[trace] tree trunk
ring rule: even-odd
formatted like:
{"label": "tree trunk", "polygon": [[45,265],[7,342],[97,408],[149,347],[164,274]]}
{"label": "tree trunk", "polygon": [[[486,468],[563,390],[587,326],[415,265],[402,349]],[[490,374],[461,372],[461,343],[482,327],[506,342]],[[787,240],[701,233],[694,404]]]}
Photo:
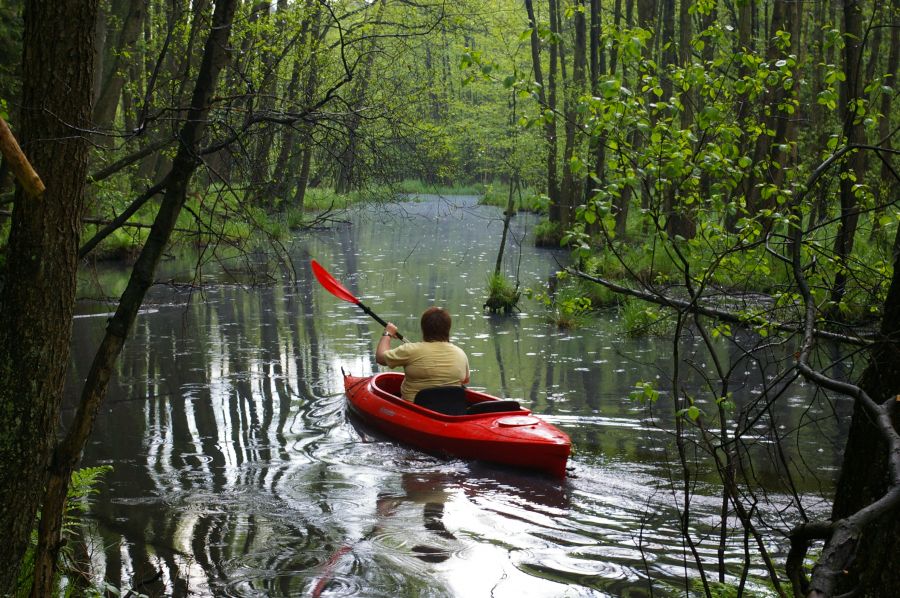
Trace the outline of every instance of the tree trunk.
{"label": "tree trunk", "polygon": [[[887,447],[872,421],[857,402],[852,419],[839,481],[836,490],[832,519],[836,520],[847,516],[870,504],[884,494],[890,481],[887,463]],[[863,528],[854,561],[838,590],[843,593],[852,590],[859,596],[887,596],[891,590],[900,587],[900,569],[896,563],[896,556],[900,550],[900,508]],[[885,301],[883,318],[877,342],[873,345],[870,361],[861,378],[860,385],[876,402],[895,401],[900,392],[900,230],[893,245],[893,278]],[[900,409],[895,408],[893,419],[895,429],[900,429]]]}
{"label": "tree trunk", "polygon": [[88,140],[79,132],[90,128],[93,94],[94,35],[98,0],[45,2],[30,0],[25,4],[20,141],[47,188],[40,200],[33,200],[17,190],[0,293],[0,466],[0,528],[5,536],[0,548],[0,594],[12,593],[20,562],[27,547],[47,475],[47,468],[55,439],[69,351],[76,285],[77,257],[89,152]]}
{"label": "tree trunk", "polygon": [[[650,31],[653,35],[644,49],[644,57],[655,61],[656,57],[653,53],[653,46],[658,37],[656,29],[657,5],[657,0],[637,0],[637,8],[638,26],[646,30]],[[649,189],[650,185],[641,185],[641,196],[640,201],[642,210],[649,210],[651,198]],[[635,130],[633,140],[633,146],[636,152],[640,151],[644,141],[644,137]],[[648,93],[648,102],[656,102],[655,95]],[[647,233],[647,222],[645,219],[641,233]],[[635,73],[636,82],[640,81],[640,75]]]}
{"label": "tree trunk", "polygon": [[[829,316],[836,319],[841,317],[838,305],[843,299],[846,291],[847,277],[844,268],[852,253],[859,216],[859,207],[855,192],[858,183],[862,183],[865,172],[864,155],[859,150],[852,152],[842,164],[840,180],[840,219],[834,246],[838,267],[830,298],[834,307]],[[862,17],[860,0],[844,0],[843,7],[845,45],[844,50],[844,66],[845,80],[841,88],[841,111],[844,123],[844,132],[847,144],[861,144],[865,142],[865,131],[857,110],[857,101],[863,98],[861,78],[862,34]]]}
{"label": "tree trunk", "polygon": [[[274,203],[274,198],[265,198],[266,192],[270,188],[271,174],[271,152],[275,134],[274,126],[270,123],[263,123],[258,130],[256,136],[256,152],[250,164],[249,178],[252,188],[251,203],[260,205],[268,199],[270,203]],[[263,74],[263,78],[256,98],[258,105],[251,113],[258,111],[264,112],[274,110],[277,80],[276,50],[272,48],[261,50],[260,67]],[[271,2],[267,1],[258,2],[256,9],[259,13],[263,22],[271,20]],[[284,27],[283,14],[276,21],[276,39],[281,38]],[[283,10],[284,4],[280,3],[276,6],[279,11]]]}
{"label": "tree trunk", "polygon": [[[360,127],[362,123],[362,111],[365,107],[371,75],[372,68],[376,53],[376,36],[367,43],[362,71],[359,75],[355,86],[350,96],[350,112],[346,126],[347,140],[338,158],[335,180],[335,190],[339,193],[346,193],[352,190],[357,184],[359,179],[358,164],[358,155],[360,140]],[[381,0],[373,18],[374,23],[379,23],[386,3]]]}
{"label": "tree trunk", "polygon": [[[54,570],[59,549],[62,519],[70,476],[77,464],[90,433],[101,402],[106,394],[113,367],[141,305],[146,292],[153,282],[156,267],[167,244],[187,195],[188,184],[198,165],[196,155],[216,88],[219,73],[227,60],[228,44],[234,14],[238,0],[221,0],[216,3],[212,24],[187,115],[179,135],[179,148],[168,177],[163,200],[147,240],[136,262],[127,286],[120,299],[116,313],[109,321],[105,335],[95,356],[83,388],[80,402],[70,428],[54,452],[44,499],[39,530],[39,541],[35,559],[35,576],[31,594],[34,598],[52,595]],[[78,181],[85,179],[82,173]]]}
{"label": "tree trunk", "polygon": [[[824,6],[832,0],[816,0],[813,9],[813,22],[817,25],[813,29],[812,39],[810,41],[812,52],[812,64],[817,65],[825,63],[825,36],[824,27],[826,11]],[[810,130],[813,134],[815,140],[814,147],[818,151],[826,147],[829,130],[825,125],[827,117],[826,107],[818,102],[812,102],[810,108]],[[820,185],[809,217],[810,223],[821,220],[825,214],[828,191],[827,185]],[[824,87],[823,71],[821,67],[812,68],[811,85],[811,98],[818,98]]]}
{"label": "tree trunk", "polygon": [[[273,202],[277,202],[277,212],[283,212],[287,207],[286,198],[292,178],[288,176],[289,166],[294,155],[294,149],[296,132],[294,127],[286,127],[282,131],[280,148],[274,169],[275,176],[267,191]],[[295,104],[301,72],[301,56],[296,56],[293,64],[291,77],[286,90],[286,104],[291,105]],[[307,28],[306,21],[302,27]]]}
{"label": "tree trunk", "polygon": [[[632,189],[628,186],[624,186],[613,200],[615,215],[615,236],[619,239],[625,239],[627,232],[627,224],[632,195]],[[615,45],[610,51],[610,72],[614,74],[617,70],[619,59],[618,51]],[[621,7],[621,0],[616,0],[614,11],[614,29],[618,31],[622,20]],[[625,26],[631,28],[634,4],[633,0],[628,0],[626,4]],[[621,70],[621,80],[625,83],[629,74],[623,62]],[[633,132],[632,139],[637,140],[636,136]],[[599,150],[605,152],[605,147]]]}
{"label": "tree trunk", "polygon": [[[544,118],[544,131],[547,148],[546,168],[547,192],[550,199],[550,221],[559,222],[559,212],[558,208],[559,194],[557,171],[556,127],[554,118]],[[531,30],[531,53],[534,78],[537,85],[538,99],[542,112],[549,109],[548,99],[545,89],[540,53],[540,43],[532,0],[524,0]]]}
{"label": "tree trunk", "polygon": [[132,49],[142,31],[144,18],[146,10],[143,0],[131,0],[127,16],[124,21],[112,58],[109,74],[105,81],[94,109],[94,123],[101,128],[113,128],[114,122],[126,77],[125,55]]}
{"label": "tree trunk", "polygon": [[[304,108],[312,105],[317,92],[319,80],[319,70],[317,56],[317,51],[327,28],[322,29],[321,24],[322,11],[319,5],[312,6],[312,0],[310,0],[311,20],[311,28],[309,58],[309,72],[307,76],[303,94]],[[309,184],[313,149],[312,131],[314,126],[310,123],[304,123],[301,129],[304,145],[300,155],[300,165],[299,174],[297,178],[295,195],[292,204],[295,209],[302,211],[305,207],[305,195]]]}
{"label": "tree trunk", "polygon": [[[696,232],[696,203],[691,206],[683,205],[675,205],[677,200],[676,189],[672,188],[672,194],[668,197],[667,214],[667,232],[673,236],[680,236],[686,239],[694,238]],[[678,62],[682,68],[688,67],[692,60],[691,49],[692,24],[689,9],[691,3],[690,0],[679,0],[679,27]],[[691,91],[686,91],[681,96],[680,129],[685,130],[690,129],[692,122],[691,106],[693,102]],[[674,11],[674,5],[669,9]]]}
{"label": "tree trunk", "polygon": [[[890,157],[886,155],[881,165],[880,179],[875,186],[876,209],[873,221],[872,238],[879,238],[881,229],[879,216],[883,213],[883,209],[891,200],[892,195],[895,191],[896,182],[893,178]],[[893,145],[891,138],[891,118],[894,93],[882,93],[880,103],[880,114],[878,139],[883,147],[887,150],[891,150]],[[900,27],[893,26],[890,31],[890,47],[885,74],[889,77],[888,81],[894,86],[898,72],[898,59],[900,59]],[[892,7],[895,12],[900,8],[900,0],[893,0]]]}
{"label": "tree trunk", "polygon": [[[796,116],[780,110],[778,106],[787,103],[796,95],[798,77],[795,74],[788,89],[780,82],[770,85],[759,101],[771,109],[771,114],[762,118],[766,128],[755,140],[752,159],[753,166],[760,165],[760,173],[750,171],[745,178],[742,189],[747,213],[752,216],[765,209],[774,208],[774,196],[764,200],[761,191],[760,179],[779,188],[784,182],[785,169],[789,167],[791,157],[790,153],[783,153],[780,148],[789,147],[793,121]],[[790,47],[785,53],[778,47],[776,33],[781,30],[793,34],[795,21],[792,9],[795,5],[784,0],[775,0],[772,5],[771,26],[768,30],[768,39],[766,57],[770,67],[787,54],[796,54],[799,41],[796,35],[792,35]],[[775,131],[772,136],[765,131]],[[767,220],[766,227],[772,221]]]}
{"label": "tree trunk", "polygon": [[561,195],[561,224],[564,230],[570,228],[573,222],[576,203],[581,199],[581,190],[580,179],[575,177],[572,171],[572,161],[576,153],[576,131],[579,125],[578,111],[576,109],[580,96],[584,92],[586,63],[586,25],[584,0],[575,0],[574,15],[575,43],[573,49],[573,59],[572,84],[564,86],[566,119],[565,126],[564,164]]}
{"label": "tree trunk", "polygon": [[[590,87],[592,95],[596,97],[599,92],[599,81],[601,74],[605,74],[606,67],[603,53],[600,50],[600,38],[602,34],[602,27],[600,15],[601,7],[601,0],[590,0],[590,30],[589,41],[590,63]],[[602,186],[605,180],[605,151],[606,139],[605,135],[598,138],[592,135],[590,145],[590,153],[593,158],[593,171],[587,175],[584,182],[589,196],[593,183],[594,176]],[[617,0],[616,11],[620,9],[620,0]],[[617,11],[616,18],[619,16]]]}
{"label": "tree trunk", "polygon": [[[545,116],[551,121],[553,129],[550,151],[552,155],[552,165],[554,184],[558,186],[558,167],[557,163],[558,151],[556,119],[557,99],[557,81],[559,48],[558,41],[559,32],[557,22],[558,0],[548,0],[548,13],[550,33],[555,37],[549,45],[549,60],[547,84],[548,85],[547,102]],[[551,195],[549,210],[549,218],[551,222],[562,223],[563,219],[563,201],[561,188],[557,186],[555,198]],[[548,176],[551,166],[550,154],[548,155]]]}
{"label": "tree trunk", "polygon": [[503,256],[504,256],[510,223],[515,209],[515,203],[514,194],[519,187],[518,175],[514,173],[510,178],[508,192],[508,198],[506,208],[504,211],[504,217],[500,245],[496,259],[494,273],[495,277],[501,274]]}

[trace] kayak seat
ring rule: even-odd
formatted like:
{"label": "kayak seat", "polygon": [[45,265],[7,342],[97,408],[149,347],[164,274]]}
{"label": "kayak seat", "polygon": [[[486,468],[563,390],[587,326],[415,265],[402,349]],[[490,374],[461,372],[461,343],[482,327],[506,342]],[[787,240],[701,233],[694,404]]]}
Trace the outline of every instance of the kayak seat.
{"label": "kayak seat", "polygon": [[446,386],[442,387],[434,387],[424,389],[418,392],[413,403],[427,409],[448,415],[465,415],[468,404],[467,401],[464,387],[460,386]]}
{"label": "kayak seat", "polygon": [[466,414],[471,415],[478,414],[516,411],[520,411],[521,407],[518,401],[509,399],[505,400],[489,400],[471,404],[468,408]]}

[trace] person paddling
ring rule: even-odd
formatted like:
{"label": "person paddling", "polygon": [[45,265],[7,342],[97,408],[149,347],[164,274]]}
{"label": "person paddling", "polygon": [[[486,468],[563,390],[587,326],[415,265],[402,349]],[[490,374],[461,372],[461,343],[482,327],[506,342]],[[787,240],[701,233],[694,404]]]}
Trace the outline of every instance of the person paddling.
{"label": "person paddling", "polygon": [[429,307],[421,316],[421,326],[423,342],[406,343],[394,349],[390,348],[391,339],[397,336],[397,327],[389,321],[376,347],[375,358],[378,364],[392,368],[403,367],[405,375],[401,388],[402,398],[432,410],[451,415],[465,414],[467,405],[463,385],[468,383],[470,377],[468,360],[464,351],[449,341],[452,320],[448,311],[439,307]]}

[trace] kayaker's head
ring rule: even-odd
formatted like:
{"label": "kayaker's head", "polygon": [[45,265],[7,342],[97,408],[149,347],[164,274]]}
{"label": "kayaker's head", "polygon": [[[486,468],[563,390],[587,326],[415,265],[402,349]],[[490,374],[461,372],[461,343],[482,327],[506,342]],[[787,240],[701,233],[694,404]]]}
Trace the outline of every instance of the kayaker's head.
{"label": "kayaker's head", "polygon": [[423,314],[421,318],[421,327],[424,341],[429,342],[449,342],[449,336],[451,325],[451,316],[447,311],[439,307],[429,307]]}

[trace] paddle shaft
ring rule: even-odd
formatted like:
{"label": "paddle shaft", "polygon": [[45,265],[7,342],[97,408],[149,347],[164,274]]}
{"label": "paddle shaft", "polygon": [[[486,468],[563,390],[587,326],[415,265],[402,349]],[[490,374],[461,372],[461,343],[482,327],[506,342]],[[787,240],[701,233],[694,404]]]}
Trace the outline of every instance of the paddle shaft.
{"label": "paddle shaft", "polygon": [[[387,322],[380,317],[376,314],[369,308],[361,302],[357,301],[356,305],[372,318],[385,327],[387,326]],[[402,334],[401,335],[398,331],[395,336],[400,340],[405,340]]]}

